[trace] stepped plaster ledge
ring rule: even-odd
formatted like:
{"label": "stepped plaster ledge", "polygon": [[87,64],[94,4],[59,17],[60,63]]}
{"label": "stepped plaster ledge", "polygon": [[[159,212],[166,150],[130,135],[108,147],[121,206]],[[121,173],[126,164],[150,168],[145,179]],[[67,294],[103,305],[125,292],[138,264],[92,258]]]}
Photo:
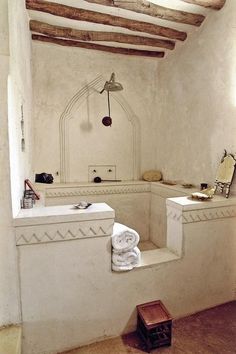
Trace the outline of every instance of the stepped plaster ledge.
{"label": "stepped plaster ledge", "polygon": [[115,217],[115,211],[105,203],[93,203],[89,208],[85,209],[77,209],[72,205],[48,206],[37,207],[30,209],[22,209],[17,216],[13,221],[13,225],[16,227],[21,226],[40,225],[45,224],[51,224],[60,223],[75,222],[95,220],[104,219],[110,219]]}
{"label": "stepped plaster ledge", "polygon": [[179,222],[183,224],[193,223],[221,219],[236,217],[236,197],[232,197],[228,199],[222,196],[216,196],[212,200],[204,201],[197,201],[190,198],[192,197],[182,197],[168,198],[166,202],[167,210],[167,221],[168,219],[171,223],[171,219]]}
{"label": "stepped plaster ledge", "polygon": [[236,208],[236,196],[229,197],[228,199],[224,197],[219,195],[215,195],[212,199],[204,201],[200,201],[194,200],[190,197],[182,197],[168,198],[167,201],[167,205],[180,209],[184,211],[203,209],[207,209],[225,207],[235,206]]}
{"label": "stepped plaster ledge", "polygon": [[[212,200],[206,201],[196,201],[188,197],[181,197],[169,198],[166,200],[167,214],[167,248],[179,257],[183,257],[184,251],[184,237],[188,237],[190,234],[194,234],[197,229],[194,224],[205,221],[202,227],[202,231],[212,226],[216,219],[217,220],[231,218],[236,218],[236,197],[232,197],[227,200],[225,197],[216,195]],[[187,227],[186,223],[193,226],[191,233]],[[205,223],[208,222],[208,227]]]}
{"label": "stepped plaster ledge", "polygon": [[100,237],[107,237],[111,236],[113,228],[115,214],[114,210],[104,203],[95,203],[87,209],[82,210],[76,209],[71,205],[37,207],[33,209],[25,209],[21,210],[18,216],[14,219],[13,223],[15,227],[16,245],[18,246],[47,243],[80,239]]}

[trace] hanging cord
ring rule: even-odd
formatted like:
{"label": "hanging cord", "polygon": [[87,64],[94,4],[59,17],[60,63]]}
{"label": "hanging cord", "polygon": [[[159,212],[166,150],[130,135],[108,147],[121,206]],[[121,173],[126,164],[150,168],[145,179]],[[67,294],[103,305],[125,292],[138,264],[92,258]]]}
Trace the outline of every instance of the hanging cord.
{"label": "hanging cord", "polygon": [[110,99],[109,90],[107,91],[108,99],[108,115],[110,118]]}

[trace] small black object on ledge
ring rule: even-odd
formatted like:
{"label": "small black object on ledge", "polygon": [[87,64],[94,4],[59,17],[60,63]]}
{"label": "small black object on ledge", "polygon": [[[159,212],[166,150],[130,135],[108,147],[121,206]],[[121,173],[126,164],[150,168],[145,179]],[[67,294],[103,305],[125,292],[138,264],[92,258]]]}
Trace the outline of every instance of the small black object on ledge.
{"label": "small black object on ledge", "polygon": [[53,183],[54,178],[53,178],[52,174],[50,174],[43,172],[45,173],[36,174],[35,177],[35,182],[40,183],[44,183],[49,184]]}
{"label": "small black object on ledge", "polygon": [[106,180],[104,179],[100,179],[102,178],[98,176],[93,179],[94,183],[109,182],[121,182],[121,180],[113,179]]}

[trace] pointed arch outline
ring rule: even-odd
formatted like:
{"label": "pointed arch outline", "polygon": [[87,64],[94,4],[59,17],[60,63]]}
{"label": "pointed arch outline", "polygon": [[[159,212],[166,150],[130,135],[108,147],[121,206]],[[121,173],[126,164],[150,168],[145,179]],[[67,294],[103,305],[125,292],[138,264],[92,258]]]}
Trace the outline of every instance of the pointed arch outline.
{"label": "pointed arch outline", "polygon": [[[60,156],[60,183],[66,183],[70,181],[69,151],[68,142],[68,124],[69,120],[73,117],[74,112],[78,110],[82,103],[91,95],[97,93],[98,95],[103,88],[105,80],[100,74],[93,80],[81,88],[70,100],[66,106],[59,119],[59,134]],[[139,118],[135,114],[127,101],[120,92],[111,93],[110,94],[113,99],[118,103],[125,113],[125,116],[130,123],[131,123],[133,140],[132,145],[133,163],[132,170],[133,180],[139,179],[140,175],[140,146],[141,142],[140,131],[140,122]]]}

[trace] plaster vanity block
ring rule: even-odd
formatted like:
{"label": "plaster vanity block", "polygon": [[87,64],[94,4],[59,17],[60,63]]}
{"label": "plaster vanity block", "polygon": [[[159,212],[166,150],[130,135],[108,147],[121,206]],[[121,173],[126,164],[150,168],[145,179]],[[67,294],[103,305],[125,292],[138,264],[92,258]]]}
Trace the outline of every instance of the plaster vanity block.
{"label": "plaster vanity block", "polygon": [[[142,252],[142,260],[140,266],[129,272],[117,273],[111,271],[111,231],[102,226],[104,233],[88,234],[73,237],[74,233],[60,243],[56,238],[51,240],[43,238],[40,229],[47,230],[49,236],[66,225],[72,230],[72,225],[86,223],[86,227],[91,223],[96,222],[100,225],[104,222],[113,226],[115,212],[105,204],[94,204],[92,209],[80,210],[68,210],[68,206],[46,207],[40,212],[35,209],[22,211],[18,220],[14,220],[17,237],[19,261],[23,330],[24,335],[23,344],[24,354],[53,354],[71,349],[112,336],[134,331],[136,327],[136,305],[152,301],[161,298],[174,317],[181,317],[234,299],[235,293],[236,215],[236,199],[231,198],[215,197],[211,202],[197,202],[184,197],[167,199],[167,240],[168,248]],[[38,231],[34,233],[38,240],[31,236],[33,226]],[[22,239],[20,229],[25,232],[26,236]],[[49,232],[46,228],[56,227]],[[33,215],[27,217],[27,213]]]}
{"label": "plaster vanity block", "polygon": [[121,182],[104,182],[99,184],[91,183],[55,183],[51,185],[35,184],[35,189],[41,191],[45,200],[45,205],[59,205],[77,203],[82,200],[85,200],[92,203],[104,202],[111,206],[116,211],[116,221],[126,225],[134,229],[139,233],[141,241],[150,241],[155,245],[159,247],[166,247],[166,199],[171,197],[184,196],[196,190],[183,188],[181,185],[169,186],[165,185],[159,182],[135,181],[123,181]]}
{"label": "plaster vanity block", "polygon": [[95,203],[104,202],[111,206],[115,211],[116,217],[116,221],[135,229],[139,234],[142,241],[145,241],[149,239],[149,228],[150,206],[150,192],[151,188],[150,183],[143,181],[125,181],[123,182],[103,182],[99,184],[91,183],[72,183],[45,185],[35,184],[36,190],[41,190],[45,197],[45,203],[47,206],[77,203],[82,200],[85,200],[91,203]]}
{"label": "plaster vanity block", "polygon": [[151,202],[150,211],[151,209],[150,218],[150,240],[160,248],[166,247],[167,243],[167,218],[166,203],[166,199],[175,197],[186,196],[196,190],[194,189],[186,189],[179,185],[174,185],[172,186],[168,185],[164,185],[159,182],[155,183],[151,183]]}
{"label": "plaster vanity block", "polygon": [[[21,288],[22,315],[24,339],[23,344],[24,353],[53,353],[61,349],[69,348],[78,342],[78,337],[83,330],[87,334],[86,328],[100,327],[101,336],[103,332],[102,317],[102,309],[107,306],[106,291],[107,278],[103,275],[111,273],[111,237],[114,221],[114,210],[104,203],[97,203],[84,210],[73,209],[73,205],[68,205],[36,208],[28,210],[22,210],[14,221],[20,266],[21,280],[20,284]],[[92,317],[95,312],[98,320]],[[96,297],[99,297],[99,307]]]}
{"label": "plaster vanity block", "polygon": [[72,205],[55,206],[47,207],[42,207],[30,209],[22,209],[18,216],[14,219],[14,223],[16,236],[16,244],[19,245],[63,241],[95,237],[110,236],[113,230],[114,216],[114,210],[104,203],[92,204],[88,209],[77,209]]}
{"label": "plaster vanity block", "polygon": [[[205,201],[198,201],[194,200],[190,197],[184,197],[170,198],[166,200],[167,208],[167,246],[169,250],[180,256],[184,253],[184,236],[186,232],[186,226],[191,223],[192,232],[195,236],[199,227],[196,223],[205,222],[205,226],[204,231],[206,232],[212,228],[215,229],[216,233],[220,233],[216,225],[216,221],[221,221],[221,224],[227,222],[227,218],[236,218],[236,197],[233,197],[227,200],[227,199],[221,196],[215,196],[213,199]],[[236,236],[236,228],[234,233]],[[225,234],[223,230],[221,234]],[[236,220],[233,219],[235,224]]]}
{"label": "plaster vanity block", "polygon": [[[204,293],[211,292],[214,288],[214,296],[210,299],[216,303],[218,297],[218,304],[222,303],[222,295],[224,298],[224,292],[221,285],[224,283],[224,290],[230,294],[232,300],[235,298],[235,290],[236,269],[235,265],[236,247],[236,197],[227,198],[215,195],[213,199],[205,201],[197,201],[189,197],[168,198],[166,202],[167,206],[167,245],[168,249],[181,257],[185,260],[191,259],[190,269],[192,276],[188,280],[193,284],[196,279],[201,279],[201,283],[205,281],[206,289],[200,291],[198,287],[193,286],[189,289],[191,293],[199,294],[199,298],[204,298]],[[207,297],[205,308],[209,307]],[[191,237],[191,243],[188,241]]]}

